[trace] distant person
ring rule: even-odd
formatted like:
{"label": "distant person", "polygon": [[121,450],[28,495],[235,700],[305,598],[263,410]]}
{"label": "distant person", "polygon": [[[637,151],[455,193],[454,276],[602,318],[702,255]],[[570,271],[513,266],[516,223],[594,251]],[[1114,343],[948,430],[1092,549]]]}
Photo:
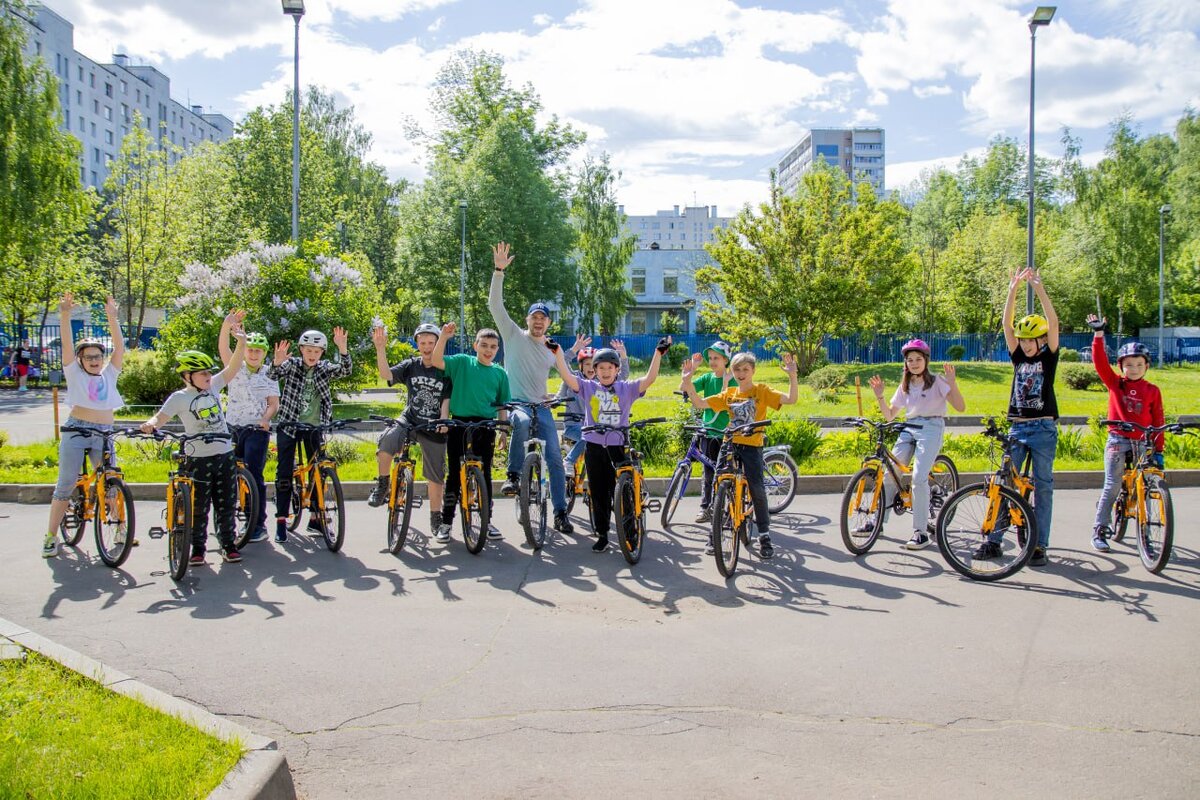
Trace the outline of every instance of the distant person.
{"label": "distant person", "polygon": [[32,353],[27,340],[21,340],[12,350],[10,360],[11,374],[16,376],[18,383],[18,392],[24,392],[28,391],[27,380],[30,374],[32,359]]}

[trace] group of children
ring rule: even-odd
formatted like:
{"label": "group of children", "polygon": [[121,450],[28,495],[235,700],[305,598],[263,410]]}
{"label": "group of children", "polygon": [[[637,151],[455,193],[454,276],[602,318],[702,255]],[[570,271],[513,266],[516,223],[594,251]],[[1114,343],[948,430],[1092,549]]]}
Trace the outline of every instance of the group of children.
{"label": "group of children", "polygon": [[[593,349],[582,335],[571,350],[580,369],[570,369],[564,351],[546,335],[551,321],[547,305],[531,304],[523,330],[506,314],[502,293],[504,271],[514,258],[503,241],[493,249],[495,269],[488,303],[501,331],[485,327],[476,333],[472,353],[445,354],[456,325],[421,324],[412,335],[418,355],[390,365],[386,328],[377,327],[372,335],[379,378],[407,390],[408,404],[401,419],[378,439],[378,479],[368,501],[373,508],[387,503],[390,460],[410,437],[420,446],[430,500],[430,525],[437,542],[448,543],[457,500],[466,433],[462,427],[437,427],[439,419],[508,421],[512,431],[504,493],[514,493],[525,441],[534,430],[549,452],[559,452],[558,431],[549,408],[535,405],[502,408],[512,400],[537,404],[547,398],[548,371],[554,367],[564,382],[557,397],[568,400],[565,437],[572,445],[565,459],[548,459],[556,530],[569,533],[564,478],[582,454],[588,474],[597,553],[607,549],[616,467],[623,458],[621,432],[583,429],[595,425],[628,426],[633,405],[655,383],[670,337],[660,339],[645,376],[631,381],[623,345]],[[212,505],[217,536],[226,562],[242,559],[234,547],[237,460],[247,465],[265,499],[264,470],[272,421],[322,425],[332,421],[332,382],[352,372],[345,329],[334,328],[335,359],[325,360],[329,340],[318,330],[305,331],[298,339],[299,356],[290,355],[291,342],[280,341],[268,366],[266,336],[242,329],[246,313],[235,310],[223,320],[218,344],[223,369],[206,353],[189,350],[176,354],[176,369],[184,383],[140,429],[148,433],[177,417],[188,434],[222,434],[221,438],[188,442],[196,483],[192,564],[204,564],[208,507]],[[1039,540],[1030,564],[1045,565],[1051,522],[1058,411],[1054,382],[1059,356],[1059,321],[1038,274],[1026,269],[1011,279],[1003,317],[1005,339],[1014,369],[1008,411],[1017,464],[1031,457]],[[928,477],[943,442],[947,407],[966,410],[952,364],[933,374],[930,345],[916,338],[902,346],[903,376],[889,401],[877,374],[869,382],[886,421],[902,413],[922,427],[904,430],[893,451],[904,464],[913,463],[913,533],[905,547],[917,550],[930,544]],[[798,401],[797,362],[792,354],[783,355],[783,369],[790,379],[787,395],[754,380],[755,356],[718,341],[682,365],[680,390],[703,415],[705,454],[715,463],[726,428],[764,420],[770,411]],[[74,299],[67,293],[60,304],[69,425],[109,432],[123,401],[116,386],[125,350],[112,297],[105,307],[114,350],[92,338],[73,343],[69,319]],[[1119,375],[1113,373],[1104,346],[1105,321],[1089,315],[1088,323],[1095,331],[1092,360],[1109,392],[1109,418],[1156,426],[1163,423],[1162,393],[1144,378],[1151,362],[1143,344],[1127,343],[1117,355]],[[102,437],[74,434],[63,437],[43,555],[57,555],[57,532],[86,453],[99,463]],[[732,435],[732,448],[750,484],[760,555],[770,559],[774,553],[763,473],[763,432],[756,430]],[[314,453],[321,444],[319,431],[277,426],[276,542],[285,542],[297,446]],[[1105,481],[1093,528],[1093,547],[1108,551],[1109,520],[1125,459],[1139,434],[1113,430],[1105,448]],[[1032,286],[1044,311],[1014,321],[1016,294],[1023,281]],[[471,447],[491,475],[496,433],[484,427],[474,435]],[[711,522],[713,470],[705,467],[699,523]],[[267,540],[265,501],[249,542]],[[985,540],[974,557],[998,558],[1000,546]],[[505,366],[496,363],[503,331],[506,348]],[[1156,461],[1162,467],[1162,436],[1155,441]],[[320,533],[322,520],[312,517],[309,528]],[[705,357],[711,371],[695,375]],[[487,535],[502,536],[493,525]]]}

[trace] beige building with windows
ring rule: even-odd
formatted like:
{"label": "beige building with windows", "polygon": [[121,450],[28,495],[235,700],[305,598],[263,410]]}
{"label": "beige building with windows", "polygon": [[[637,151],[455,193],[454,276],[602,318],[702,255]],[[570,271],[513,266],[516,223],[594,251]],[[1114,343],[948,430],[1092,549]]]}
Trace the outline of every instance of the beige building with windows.
{"label": "beige building with windows", "polygon": [[806,132],[799,142],[787,151],[777,164],[777,182],[786,194],[794,194],[799,186],[803,175],[811,170],[815,159],[822,159],[831,166],[841,169],[854,184],[865,181],[871,184],[877,197],[882,197],[885,185],[885,138],[883,128],[815,128]]}

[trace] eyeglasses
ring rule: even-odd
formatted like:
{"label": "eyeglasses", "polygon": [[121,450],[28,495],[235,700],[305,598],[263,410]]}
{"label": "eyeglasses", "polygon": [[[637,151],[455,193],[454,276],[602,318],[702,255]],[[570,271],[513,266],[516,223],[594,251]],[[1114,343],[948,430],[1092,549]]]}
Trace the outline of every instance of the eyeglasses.
{"label": "eyeglasses", "polygon": [[82,360],[90,362],[100,362],[104,360],[104,355],[96,355],[82,355],[81,358]]}

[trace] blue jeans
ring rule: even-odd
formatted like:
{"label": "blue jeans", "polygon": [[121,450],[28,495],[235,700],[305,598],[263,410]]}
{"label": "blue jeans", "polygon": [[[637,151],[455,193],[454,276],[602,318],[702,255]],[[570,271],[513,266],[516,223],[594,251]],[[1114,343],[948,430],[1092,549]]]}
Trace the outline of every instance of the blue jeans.
{"label": "blue jeans", "polygon": [[1098,502],[1093,529],[1110,525],[1112,509],[1117,495],[1121,487],[1126,461],[1132,457],[1136,441],[1113,433],[1109,433],[1104,453],[1105,479],[1101,496]]}
{"label": "blue jeans", "polygon": [[1056,451],[1058,432],[1056,420],[1050,419],[1024,421],[1013,421],[1010,434],[1016,439],[1012,449],[1012,459],[1019,469],[1028,454],[1032,454],[1033,500],[1035,516],[1039,530],[1038,546],[1048,548],[1053,506],[1053,468]]}
{"label": "blue jeans", "polygon": [[582,424],[574,423],[565,426],[563,434],[563,439],[572,441],[573,443],[565,457],[563,463],[565,475],[573,473],[576,461],[583,455],[585,448],[585,443],[582,436]]}
{"label": "blue jeans", "polygon": [[[536,409],[536,438],[543,439],[550,484],[552,505],[555,513],[566,512],[565,485],[565,475],[562,461],[557,455],[560,451],[557,429],[551,409],[540,407]],[[530,431],[533,424],[529,408],[522,407],[510,413],[509,418],[512,428],[509,444],[509,450],[507,470],[509,474],[519,474],[525,458],[525,445],[530,436]]]}
{"label": "blue jeans", "polygon": [[[914,417],[909,420],[912,424],[921,425],[921,429],[906,429],[901,432],[892,452],[905,466],[912,464],[911,495],[912,524],[914,532],[925,535],[929,521],[930,489],[929,476],[943,443],[945,427],[945,419],[933,417]],[[889,472],[885,480],[889,504],[896,490]]]}

